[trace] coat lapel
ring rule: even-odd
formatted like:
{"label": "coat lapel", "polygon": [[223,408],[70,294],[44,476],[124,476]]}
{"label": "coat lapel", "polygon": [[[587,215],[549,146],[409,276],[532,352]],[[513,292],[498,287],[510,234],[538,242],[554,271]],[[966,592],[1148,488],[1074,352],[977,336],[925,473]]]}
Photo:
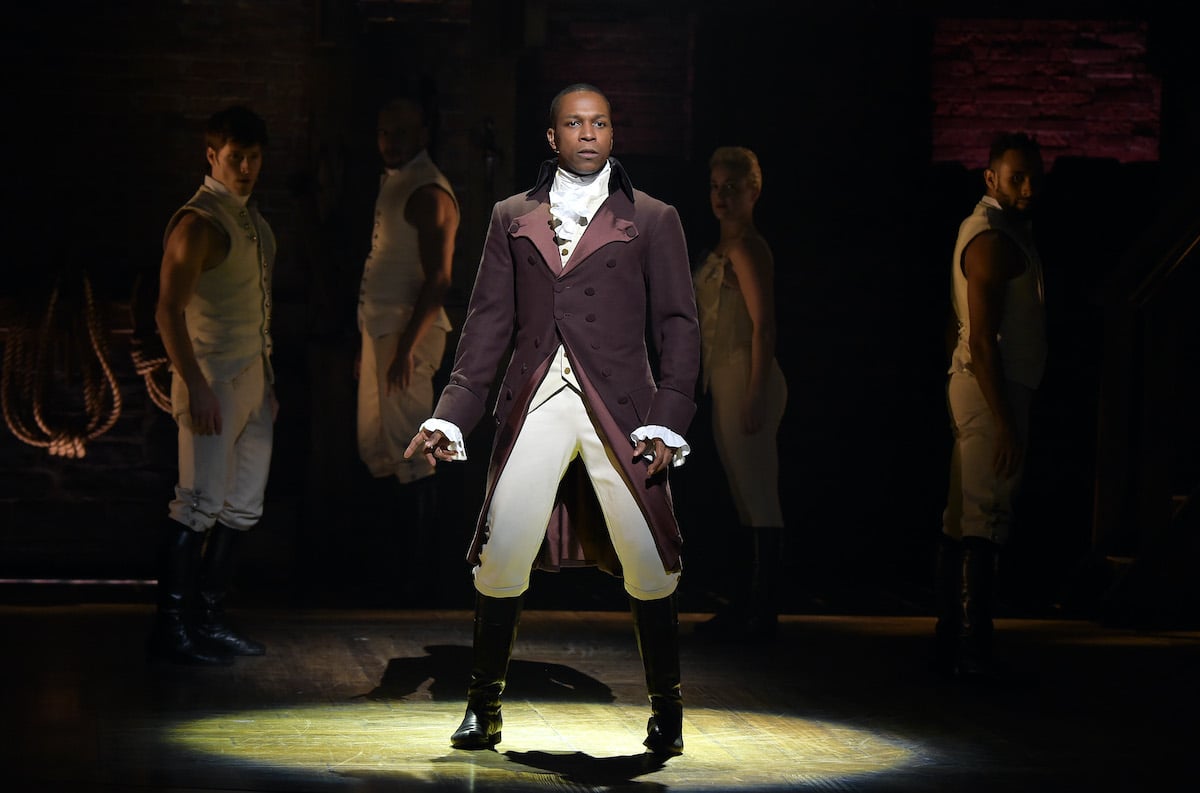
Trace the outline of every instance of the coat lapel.
{"label": "coat lapel", "polygon": [[565,268],[561,264],[561,255],[555,242],[551,226],[547,186],[528,195],[534,204],[530,211],[513,219],[509,229],[510,236],[524,236],[533,243],[554,277],[558,278],[578,267],[593,253],[609,243],[618,242],[628,242],[639,236],[633,218],[633,202],[624,190],[615,190],[601,206],[581,237]]}
{"label": "coat lapel", "polygon": [[525,236],[533,243],[554,277],[558,277],[562,273],[561,257],[555,244],[552,231],[549,225],[551,219],[548,201],[539,201],[529,212],[513,219],[508,232],[512,237]]}
{"label": "coat lapel", "polygon": [[637,229],[632,220],[633,205],[622,191],[618,191],[611,194],[591,220],[562,272],[564,275],[582,264],[593,253],[609,243],[616,242],[628,242],[637,237]]}

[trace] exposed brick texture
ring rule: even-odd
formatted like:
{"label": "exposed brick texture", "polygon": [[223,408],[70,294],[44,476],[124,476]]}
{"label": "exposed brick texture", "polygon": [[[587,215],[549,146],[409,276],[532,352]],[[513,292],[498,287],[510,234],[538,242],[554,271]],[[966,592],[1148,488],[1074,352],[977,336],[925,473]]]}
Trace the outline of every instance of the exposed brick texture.
{"label": "exposed brick texture", "polygon": [[1110,157],[1122,163],[1158,160],[1161,84],[1147,60],[1147,24],[1141,21],[1100,20],[940,19],[935,22],[931,61],[932,137],[934,162],[960,162],[970,169],[984,166],[990,137],[999,130],[1026,131],[1039,137],[1049,169],[1058,156]]}

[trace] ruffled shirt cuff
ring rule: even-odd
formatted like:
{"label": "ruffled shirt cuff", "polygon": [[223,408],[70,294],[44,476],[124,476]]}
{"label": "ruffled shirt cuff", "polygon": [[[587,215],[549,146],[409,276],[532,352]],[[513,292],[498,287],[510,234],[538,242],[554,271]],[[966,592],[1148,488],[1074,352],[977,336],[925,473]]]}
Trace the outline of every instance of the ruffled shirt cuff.
{"label": "ruffled shirt cuff", "polygon": [[[675,449],[671,463],[672,467],[678,467],[684,464],[686,456],[692,451],[683,437],[665,427],[657,425],[647,425],[638,428],[631,432],[630,437],[633,442],[656,438],[661,438],[667,446]],[[642,455],[648,459],[651,459],[649,455]]]}
{"label": "ruffled shirt cuff", "polygon": [[467,460],[465,444],[461,430],[458,426],[448,421],[434,418],[429,418],[421,425],[421,429],[428,432],[439,431],[449,440],[449,450],[455,453],[451,460],[462,461]]}

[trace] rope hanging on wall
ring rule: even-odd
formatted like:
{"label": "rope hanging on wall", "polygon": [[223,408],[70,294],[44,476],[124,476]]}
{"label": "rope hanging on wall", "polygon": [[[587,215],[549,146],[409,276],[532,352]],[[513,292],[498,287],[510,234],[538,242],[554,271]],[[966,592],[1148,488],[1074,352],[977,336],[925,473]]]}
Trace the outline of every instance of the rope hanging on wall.
{"label": "rope hanging on wall", "polygon": [[[133,339],[133,345],[131,349],[131,355],[136,372],[142,376],[151,399],[155,405],[168,414],[171,412],[171,401],[169,388],[169,359],[166,354],[156,355],[146,350],[146,345],[139,339]],[[166,377],[168,383],[161,382]]]}
{"label": "rope hanging on wall", "polygon": [[135,278],[131,299],[131,318],[133,330],[130,342],[132,360],[136,371],[143,379],[149,395],[154,404],[164,412],[171,414],[170,386],[171,382],[170,362],[156,326],[154,311],[158,288],[158,278],[152,273],[141,273]]}
{"label": "rope hanging on wall", "polygon": [[13,328],[6,339],[0,386],[0,401],[7,426],[18,439],[32,446],[48,449],[51,455],[77,459],[85,456],[87,442],[96,439],[112,428],[120,414],[122,401],[117,379],[110,364],[107,345],[107,331],[99,317],[90,280],[84,272],[79,275],[83,304],[60,311],[60,301],[63,297],[64,276],[60,273],[56,278],[41,323],[36,326],[28,321]]}

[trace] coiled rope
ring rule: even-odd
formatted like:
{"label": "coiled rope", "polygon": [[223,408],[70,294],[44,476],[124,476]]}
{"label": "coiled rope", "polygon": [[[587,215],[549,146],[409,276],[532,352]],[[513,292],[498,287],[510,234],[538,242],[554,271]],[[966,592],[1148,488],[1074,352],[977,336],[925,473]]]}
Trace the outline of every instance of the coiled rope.
{"label": "coiled rope", "polygon": [[[109,361],[106,330],[97,311],[90,279],[81,273],[84,303],[82,312],[73,312],[64,320],[57,315],[63,283],[63,274],[56,277],[40,327],[26,321],[11,330],[6,341],[0,383],[0,401],[7,426],[18,439],[34,447],[46,448],[51,455],[77,459],[85,457],[87,443],[101,436],[114,426],[121,412],[122,400],[117,380]],[[80,389],[82,404],[74,400],[72,393],[74,386]]]}
{"label": "coiled rope", "polygon": [[151,273],[141,273],[135,278],[130,308],[133,331],[130,342],[130,351],[135,370],[143,379],[148,393],[153,403],[164,412],[171,414],[170,387],[171,383],[170,362],[157,329],[153,314],[158,288],[158,279]]}
{"label": "coiled rope", "polygon": [[131,355],[136,372],[143,377],[149,395],[154,404],[167,413],[171,413],[171,401],[169,387],[170,370],[168,358],[164,351],[156,354],[147,350],[146,342],[135,337],[131,341]]}

